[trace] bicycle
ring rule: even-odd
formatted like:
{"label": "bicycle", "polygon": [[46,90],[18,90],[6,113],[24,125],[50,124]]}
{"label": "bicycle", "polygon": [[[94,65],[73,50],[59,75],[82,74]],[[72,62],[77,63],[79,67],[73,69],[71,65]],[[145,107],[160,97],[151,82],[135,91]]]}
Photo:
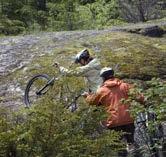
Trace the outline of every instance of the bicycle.
{"label": "bicycle", "polygon": [[[24,99],[25,107],[29,108],[33,104],[37,102],[37,100],[41,98],[52,88],[56,81],[57,81],[61,78],[59,77],[50,77],[49,75],[45,74],[39,74],[34,76],[28,81],[28,82],[25,89]],[[69,104],[70,105],[65,105],[66,108],[71,110],[71,112],[74,112],[77,108],[77,100],[82,96],[83,90],[81,89],[78,95],[75,96]]]}
{"label": "bicycle", "polygon": [[[150,112],[149,111],[144,113],[143,112],[139,113],[135,121],[135,134],[134,136],[135,144],[139,154],[143,154],[140,156],[147,157],[164,157],[164,142],[164,135],[163,128],[161,124],[156,124],[157,118],[155,114],[156,113]],[[152,127],[149,131],[149,125],[152,125],[149,123],[153,123],[153,129]]]}

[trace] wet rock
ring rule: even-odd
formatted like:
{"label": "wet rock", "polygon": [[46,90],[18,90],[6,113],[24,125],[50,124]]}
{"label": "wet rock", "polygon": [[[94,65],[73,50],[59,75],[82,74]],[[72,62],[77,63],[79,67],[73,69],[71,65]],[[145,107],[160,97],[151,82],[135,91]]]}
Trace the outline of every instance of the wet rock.
{"label": "wet rock", "polygon": [[5,95],[7,89],[7,86],[5,85],[1,85],[0,88],[0,97],[6,96]]}
{"label": "wet rock", "polygon": [[154,24],[148,23],[142,23],[138,24],[126,25],[128,26],[114,28],[114,31],[122,31],[132,33],[140,34],[145,36],[154,37],[162,37],[165,33],[166,35],[166,30],[163,29],[163,27],[166,27],[166,22],[163,22]]}
{"label": "wet rock", "polygon": [[159,37],[163,36],[166,32],[161,28],[157,26],[151,26],[153,27],[148,27],[144,29],[142,29],[137,33],[139,33],[146,36],[155,37]]}

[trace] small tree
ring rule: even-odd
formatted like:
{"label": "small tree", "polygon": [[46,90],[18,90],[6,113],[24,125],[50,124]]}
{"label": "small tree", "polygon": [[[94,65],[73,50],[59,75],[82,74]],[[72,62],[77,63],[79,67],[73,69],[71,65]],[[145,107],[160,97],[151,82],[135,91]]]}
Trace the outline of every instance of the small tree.
{"label": "small tree", "polygon": [[161,11],[161,7],[158,2],[158,0],[118,0],[121,12],[121,16],[125,19],[130,22],[145,22],[151,19],[161,18],[160,11]]}
{"label": "small tree", "polygon": [[[113,131],[106,130],[100,133],[99,134],[98,129],[99,121],[105,116],[102,110],[97,110],[94,107],[90,108],[83,100],[79,100],[79,109],[73,113],[69,111],[71,110],[65,108],[64,105],[68,104],[73,97],[72,93],[74,89],[76,93],[81,87],[81,82],[76,83],[76,79],[72,78],[66,79],[57,82],[55,89],[53,86],[52,92],[48,93],[47,97],[43,99],[37,104],[26,110],[12,114],[9,112],[4,111],[0,112],[0,156],[25,157],[32,157],[36,156],[45,157],[52,157],[56,156],[61,157],[65,156],[70,157],[77,157],[75,156],[84,157],[90,156],[93,157],[99,157],[104,156],[106,157],[115,156],[114,153],[119,149],[123,148],[123,144],[118,140],[120,136],[117,132]],[[67,87],[71,89],[71,90],[68,94],[65,87],[68,83],[72,86]],[[62,99],[57,97],[58,92],[62,92]],[[67,95],[68,99],[64,99]]]}

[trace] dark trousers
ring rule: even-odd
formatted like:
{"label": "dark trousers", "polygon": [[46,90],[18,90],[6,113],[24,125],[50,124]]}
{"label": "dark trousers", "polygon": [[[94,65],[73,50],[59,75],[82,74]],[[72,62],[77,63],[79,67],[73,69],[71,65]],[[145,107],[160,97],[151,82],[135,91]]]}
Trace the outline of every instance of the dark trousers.
{"label": "dark trousers", "polygon": [[123,134],[122,138],[125,138],[127,142],[127,143],[131,144],[134,143],[134,132],[135,128],[134,123],[131,123],[131,124],[120,126],[114,127],[109,129],[111,129],[117,131],[123,131],[124,132],[124,136]]}
{"label": "dark trousers", "polygon": [[[130,124],[121,126],[113,127],[115,128],[109,128],[112,130],[119,131],[123,131],[124,134],[122,135],[121,139],[124,140],[126,140],[124,141],[128,143],[126,144],[132,145],[130,144],[134,145],[134,129],[135,131],[134,123]],[[125,150],[118,151],[118,157],[127,157],[128,153],[127,149],[123,149]]]}

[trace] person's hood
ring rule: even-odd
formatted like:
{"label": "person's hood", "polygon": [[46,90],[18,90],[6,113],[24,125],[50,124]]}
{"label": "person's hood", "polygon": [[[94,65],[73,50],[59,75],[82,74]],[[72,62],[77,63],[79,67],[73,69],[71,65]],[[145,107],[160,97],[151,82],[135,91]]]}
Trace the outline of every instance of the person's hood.
{"label": "person's hood", "polygon": [[123,82],[121,80],[114,78],[112,79],[110,79],[104,82],[103,85],[104,86],[105,86],[109,88],[110,87],[118,86]]}

